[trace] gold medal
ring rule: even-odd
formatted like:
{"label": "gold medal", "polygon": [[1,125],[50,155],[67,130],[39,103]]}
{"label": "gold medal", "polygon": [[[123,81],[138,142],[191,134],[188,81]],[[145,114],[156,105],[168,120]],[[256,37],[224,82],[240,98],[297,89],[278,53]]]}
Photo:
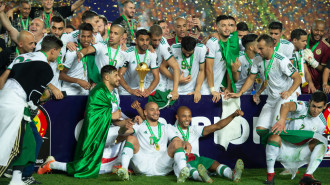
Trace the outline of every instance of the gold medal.
{"label": "gold medal", "polygon": [[50,32],[50,28],[47,28],[46,31],[48,35]]}
{"label": "gold medal", "polygon": [[299,72],[299,74],[302,78],[304,76],[303,72]]}
{"label": "gold medal", "polygon": [[322,54],[321,53],[321,49],[317,49],[315,53],[318,55]]}
{"label": "gold medal", "polygon": [[156,145],[155,143],[155,148],[158,152],[160,149],[160,147],[158,143]]}
{"label": "gold medal", "polygon": [[265,80],[264,83],[265,86],[269,85],[268,84],[268,80]]}
{"label": "gold medal", "polygon": [[257,84],[261,84],[262,83],[262,79],[261,78],[257,78],[256,80]]}
{"label": "gold medal", "polygon": [[65,69],[64,68],[63,64],[58,64],[57,69],[61,71],[61,70]]}

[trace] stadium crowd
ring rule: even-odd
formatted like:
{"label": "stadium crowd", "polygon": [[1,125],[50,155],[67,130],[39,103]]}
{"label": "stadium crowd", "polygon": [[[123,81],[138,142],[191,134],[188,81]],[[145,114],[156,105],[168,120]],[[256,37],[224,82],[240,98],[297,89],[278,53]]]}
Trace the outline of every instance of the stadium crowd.
{"label": "stadium crowd", "polygon": [[[42,7],[31,7],[29,0],[21,0],[17,6],[5,12],[6,4],[0,1],[0,22],[8,37],[0,40],[0,115],[5,118],[0,121],[0,147],[6,148],[0,158],[0,175],[7,174],[12,177],[10,184],[34,184],[38,182],[32,177],[35,159],[38,154],[42,139],[35,134],[36,126],[30,123],[37,111],[37,105],[52,99],[60,100],[69,95],[89,95],[84,124],[77,144],[74,161],[67,163],[60,163],[50,156],[44,165],[39,168],[38,173],[43,174],[53,169],[65,171],[75,177],[83,178],[98,177],[101,165],[100,160],[106,147],[121,148],[117,163],[122,165],[116,172],[121,179],[129,180],[128,169],[131,163],[134,172],[149,175],[165,175],[174,169],[179,182],[184,182],[189,176],[195,180],[213,182],[207,172],[213,172],[236,182],[240,181],[244,165],[242,160],[238,159],[234,169],[209,158],[199,156],[198,139],[223,128],[235,118],[244,114],[239,108],[226,118],[211,126],[190,127],[191,113],[189,107],[180,107],[177,112],[177,123],[173,126],[158,123],[160,104],[151,101],[142,109],[137,101],[131,105],[140,114],[131,120],[121,111],[119,95],[129,95],[148,98],[165,97],[165,104],[178,99],[180,95],[192,95],[196,104],[203,98],[211,97],[214,104],[223,99],[238,98],[242,95],[253,95],[253,101],[259,105],[261,95],[267,95],[267,101],[262,109],[256,129],[261,138],[265,140],[267,164],[267,184],[274,184],[274,164],[278,159],[293,175],[302,164],[310,164],[301,182],[309,181],[318,182],[312,175],[322,160],[325,142],[311,134],[309,141],[300,146],[291,146],[292,142],[284,139],[286,135],[301,137],[299,130],[304,123],[316,124],[316,126],[306,126],[302,129],[320,134],[324,132],[324,118],[321,112],[327,104],[326,94],[330,93],[329,79],[330,59],[329,31],[324,20],[314,18],[311,30],[292,29],[289,41],[282,37],[285,24],[275,21],[268,24],[268,34],[251,33],[246,22],[237,22],[232,15],[220,15],[216,17],[216,32],[205,34],[199,18],[194,16],[178,17],[173,20],[173,30],[169,30],[169,26],[167,20],[158,20],[149,27],[145,27],[135,20],[135,3],[129,0],[124,2],[122,15],[112,22],[108,22],[106,17],[90,10],[84,12],[78,29],[68,24],[65,18],[71,16],[85,1],[78,0],[69,6],[54,7],[54,0],[42,0]],[[292,165],[281,152],[285,148],[292,149],[292,155],[297,151],[304,151],[309,157],[300,161],[301,165]],[[302,94],[312,94],[311,100],[305,103],[296,100]],[[160,152],[159,157],[152,158],[145,157],[155,155]],[[144,136],[149,131],[150,137]]]}

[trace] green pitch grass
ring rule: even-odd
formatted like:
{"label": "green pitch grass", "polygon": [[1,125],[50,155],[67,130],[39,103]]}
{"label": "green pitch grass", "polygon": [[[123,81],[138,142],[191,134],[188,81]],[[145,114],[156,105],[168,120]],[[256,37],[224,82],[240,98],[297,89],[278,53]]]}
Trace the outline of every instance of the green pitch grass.
{"label": "green pitch grass", "polygon": [[[176,184],[176,178],[174,175],[151,177],[132,175],[132,180],[124,182],[119,180],[115,174],[107,174],[101,175],[95,179],[79,179],[68,176],[64,174],[50,174],[40,175],[34,174],[35,180],[42,182],[42,185],[101,185],[142,185],[172,185]],[[266,178],[266,169],[245,169],[242,178],[240,185],[263,185],[263,183]],[[277,175],[284,169],[275,169],[276,173],[275,180],[276,185],[297,185],[299,181],[306,169],[302,168],[299,173],[294,180],[291,180],[291,176],[281,176]],[[321,181],[323,185],[330,185],[330,168],[319,168],[314,175],[314,177]],[[213,184],[222,185],[231,185],[238,184],[231,182],[232,181],[217,176],[213,176],[212,179],[214,180]],[[207,183],[196,182],[191,180],[187,180],[185,184],[189,185],[192,184],[194,185],[203,184],[205,185]],[[5,185],[9,184],[9,179],[5,178],[0,178],[0,185]]]}

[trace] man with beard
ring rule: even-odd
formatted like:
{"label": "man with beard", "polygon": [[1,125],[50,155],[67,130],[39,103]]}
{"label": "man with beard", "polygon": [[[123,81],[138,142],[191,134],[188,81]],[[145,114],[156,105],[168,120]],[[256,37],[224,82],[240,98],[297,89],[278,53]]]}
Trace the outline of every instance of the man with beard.
{"label": "man with beard", "polygon": [[128,0],[123,3],[123,14],[114,21],[113,22],[112,24],[118,24],[122,25],[125,29],[127,33],[127,45],[130,46],[134,44],[135,33],[137,22],[133,18],[135,14],[135,5],[133,1],[129,0]]}
{"label": "man with beard", "polygon": [[103,15],[99,15],[98,30],[98,31],[101,35],[103,39],[103,41],[108,42],[109,38],[109,32],[110,30],[108,28],[108,22],[107,18]]}
{"label": "man with beard", "polygon": [[30,14],[31,9],[31,5],[29,1],[28,0],[24,0],[19,2],[19,13],[18,13],[13,16],[12,23],[13,27],[15,27],[19,32],[23,30],[29,30],[29,27],[31,23],[31,19],[32,20],[29,14]]}
{"label": "man with beard", "polygon": [[[179,139],[178,135],[174,133],[169,124],[163,124],[159,122],[159,116],[160,114],[158,105],[154,102],[149,102],[145,105],[144,114],[147,119],[139,125],[134,125],[133,128],[128,130],[128,133],[134,134],[127,137],[126,143],[122,152],[122,167],[117,171],[117,175],[123,180],[129,180],[128,167],[130,162],[132,162],[135,173],[140,173],[149,176],[162,176],[167,174],[173,170],[173,168],[177,178],[177,182],[182,183],[189,177],[189,170],[186,163],[184,148],[189,147],[188,152],[189,154],[192,146],[188,143]],[[172,167],[174,163],[175,167]]]}
{"label": "man with beard", "polygon": [[94,45],[86,47],[87,48],[80,48],[80,51],[76,52],[78,53],[78,58],[80,59],[87,55],[94,53],[95,53],[95,63],[90,63],[88,64],[93,66],[92,67],[98,69],[96,70],[90,71],[88,72],[90,76],[88,77],[95,83],[97,83],[101,81],[100,76],[100,72],[102,67],[106,65],[111,65],[117,68],[118,69],[124,65],[125,61],[125,52],[123,52],[120,48],[120,41],[122,38],[124,32],[124,28],[120,25],[116,24],[118,25],[112,25],[110,29],[108,42],[100,42]]}
{"label": "man with beard", "polygon": [[[121,112],[119,108],[116,112],[112,112],[114,103],[118,106],[118,94],[116,89],[119,85],[119,77],[117,69],[113,66],[107,65],[101,69],[102,82],[92,89],[89,96],[86,108],[86,112],[84,121],[79,137],[75,152],[74,159],[72,162],[66,163],[55,161],[54,157],[49,156],[43,165],[40,166],[38,170],[38,174],[43,174],[51,171],[52,170],[59,170],[64,171],[77,178],[94,178],[98,176],[100,169],[103,151],[107,140],[107,136],[111,125],[115,124],[115,120],[118,120],[121,116]],[[126,131],[125,127],[131,127],[133,123],[128,119],[123,125],[120,131],[122,133]]]}
{"label": "man with beard", "polygon": [[[144,29],[142,29],[136,32],[136,46],[133,46],[127,49],[126,54],[126,59],[124,65],[120,68],[119,73],[120,77],[121,77],[120,81],[119,94],[124,95],[129,95],[131,94],[140,97],[148,97],[152,91],[156,88],[159,82],[159,66],[157,63],[157,57],[156,53],[151,53],[148,49],[150,38],[148,31]],[[144,81],[144,90],[142,93],[139,89],[140,80],[135,68],[142,62],[146,63],[151,70],[146,74]]]}
{"label": "man with beard", "polygon": [[[328,59],[330,56],[330,48],[329,44],[322,39],[323,35],[324,35],[325,27],[326,26],[325,21],[318,19],[316,19],[313,23],[311,31],[307,39],[307,44],[306,48],[303,53],[304,53],[304,58],[305,60],[308,64],[308,69],[311,75],[314,85],[316,89],[321,89],[322,79],[322,73],[324,68],[327,63]],[[307,86],[302,89],[302,93],[304,94],[308,93],[309,87]]]}
{"label": "man with beard", "polygon": [[155,24],[159,25],[161,27],[163,35],[162,35],[165,39],[169,39],[170,38],[168,25],[166,21],[164,20],[160,20],[155,23]]}
{"label": "man with beard", "polygon": [[185,18],[181,17],[177,17],[174,22],[174,26],[175,34],[174,38],[168,39],[167,41],[170,46],[172,46],[174,44],[181,43],[182,38],[188,35],[187,28],[187,22]]}
{"label": "man with beard", "polygon": [[166,75],[160,74],[160,79],[159,83],[157,87],[158,90],[164,91],[168,90],[166,86],[167,84],[167,78],[169,78],[174,81],[173,86],[173,88],[171,88],[172,99],[175,100],[178,98],[178,87],[180,71],[179,66],[174,57],[171,49],[165,38],[162,36],[163,34],[161,27],[158,25],[154,25],[150,27],[150,32],[151,44],[154,49],[155,49],[157,56],[157,63],[167,69],[168,69],[169,66],[172,70],[174,74]]}

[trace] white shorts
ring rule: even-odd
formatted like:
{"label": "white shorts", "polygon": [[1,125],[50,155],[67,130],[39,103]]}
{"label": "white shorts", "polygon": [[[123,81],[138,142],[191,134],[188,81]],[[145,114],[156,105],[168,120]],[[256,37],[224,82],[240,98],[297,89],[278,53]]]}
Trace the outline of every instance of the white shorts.
{"label": "white shorts", "polygon": [[298,146],[288,142],[282,140],[280,150],[279,156],[277,157],[277,161],[281,162],[285,169],[288,169],[292,175],[292,179],[294,178],[298,169],[309,162],[311,154],[311,152],[308,145],[310,143],[306,143],[303,145]]}
{"label": "white shorts", "polygon": [[140,173],[149,176],[163,176],[167,174],[173,170],[173,167],[174,159],[169,157],[167,152],[163,152],[162,154],[149,153],[145,153],[142,151],[140,151],[132,157],[132,166],[135,173]]}
{"label": "white shorts", "polygon": [[292,94],[288,99],[284,100],[280,98],[276,99],[270,98],[269,95],[265,105],[263,107],[258,119],[256,127],[263,127],[267,129],[271,129],[274,124],[276,123],[277,119],[278,117],[279,119],[281,105],[287,102],[294,101],[298,100],[297,99],[296,93],[292,93]]}

